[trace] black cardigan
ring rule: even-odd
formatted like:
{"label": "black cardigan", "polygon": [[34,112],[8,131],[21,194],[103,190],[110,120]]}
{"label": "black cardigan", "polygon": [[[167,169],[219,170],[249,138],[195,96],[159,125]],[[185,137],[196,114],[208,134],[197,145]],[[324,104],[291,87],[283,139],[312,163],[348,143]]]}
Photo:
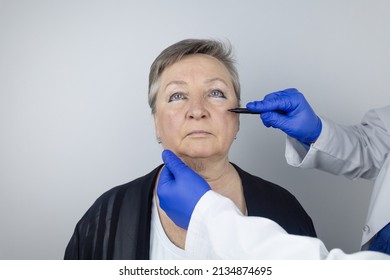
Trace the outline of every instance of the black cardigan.
{"label": "black cardigan", "polygon": [[[109,190],[97,199],[77,224],[73,235],[67,246],[64,259],[149,259],[151,215],[153,192],[158,172],[162,166],[161,165],[148,174],[133,181]],[[247,208],[248,216],[259,216],[268,218],[275,221],[289,233],[294,234],[316,237],[315,230],[311,219],[294,196],[286,190],[279,186],[248,173],[234,165],[241,179]]]}

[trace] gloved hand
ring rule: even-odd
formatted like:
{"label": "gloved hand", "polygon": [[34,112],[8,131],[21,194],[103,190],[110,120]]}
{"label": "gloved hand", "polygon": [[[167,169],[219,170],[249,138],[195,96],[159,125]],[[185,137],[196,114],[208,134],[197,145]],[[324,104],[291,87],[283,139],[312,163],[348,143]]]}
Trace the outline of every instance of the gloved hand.
{"label": "gloved hand", "polygon": [[164,210],[171,220],[178,226],[187,230],[193,210],[200,199],[205,193],[211,189],[207,182],[199,175],[191,169],[177,157],[174,153],[169,150],[163,150],[162,157],[165,165],[160,175],[157,187],[157,194],[159,198],[160,207]]}
{"label": "gloved hand", "polygon": [[290,136],[297,139],[301,142],[309,145],[315,141],[320,135],[322,128],[322,124],[320,118],[315,113],[306,100],[302,93],[295,89],[287,89],[282,91],[277,92],[266,95],[262,101],[249,102],[246,106],[248,110],[261,113],[260,117],[262,120],[265,126],[270,127],[270,126],[280,129]]}

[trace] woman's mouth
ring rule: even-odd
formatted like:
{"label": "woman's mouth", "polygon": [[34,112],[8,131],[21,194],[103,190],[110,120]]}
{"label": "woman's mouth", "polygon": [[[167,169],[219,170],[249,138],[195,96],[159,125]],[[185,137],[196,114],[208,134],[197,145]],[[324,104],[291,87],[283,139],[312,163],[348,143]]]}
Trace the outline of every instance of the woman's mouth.
{"label": "woman's mouth", "polygon": [[211,135],[212,134],[208,132],[203,130],[194,130],[187,134],[187,136],[194,137],[203,137]]}

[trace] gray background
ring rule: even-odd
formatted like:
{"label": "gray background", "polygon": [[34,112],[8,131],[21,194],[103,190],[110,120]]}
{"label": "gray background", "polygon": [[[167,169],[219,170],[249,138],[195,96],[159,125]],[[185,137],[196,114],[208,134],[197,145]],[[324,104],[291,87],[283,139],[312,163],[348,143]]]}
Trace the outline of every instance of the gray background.
{"label": "gray background", "polygon": [[[207,0],[185,1],[180,0],[160,1],[143,0],[135,1],[34,1],[2,0],[0,6],[0,259],[60,259],[76,223],[99,195],[110,188],[142,176],[161,163],[161,147],[156,143],[152,118],[147,102],[147,81],[149,66],[162,49],[173,43],[186,38],[213,38],[230,41],[234,45],[242,86],[242,103],[260,99],[269,92],[291,87],[300,89],[318,113],[343,124],[357,124],[368,109],[389,104],[390,42],[390,2],[385,0],[347,1],[333,0],[313,1]],[[319,236],[329,249],[340,247],[347,252],[358,250],[373,182],[359,180],[354,182],[318,171],[297,169],[287,165],[284,156],[284,135],[279,131],[265,128],[256,116],[241,116],[241,131],[231,150],[230,159],[247,171],[283,186],[296,196],[313,219]]]}

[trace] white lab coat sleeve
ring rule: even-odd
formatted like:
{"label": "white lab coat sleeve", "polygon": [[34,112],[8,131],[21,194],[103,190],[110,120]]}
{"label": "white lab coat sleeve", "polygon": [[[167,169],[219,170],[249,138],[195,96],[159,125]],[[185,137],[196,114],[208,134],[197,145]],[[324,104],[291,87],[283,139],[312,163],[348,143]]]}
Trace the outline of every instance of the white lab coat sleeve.
{"label": "white lab coat sleeve", "polygon": [[316,259],[383,259],[388,257],[383,254],[371,252],[363,252],[349,255],[338,249],[333,250],[329,253],[320,239],[289,234],[276,223],[271,220],[260,217],[253,217],[243,216],[233,202],[227,198],[220,195],[213,191],[208,191],[201,199],[196,206],[192,215],[186,237],[185,250],[188,257],[192,259],[267,259],[271,260],[282,259],[297,259],[301,260]]}
{"label": "white lab coat sleeve", "polygon": [[293,166],[304,168],[316,168],[337,175],[343,175],[351,179],[361,178],[372,179],[376,178],[390,151],[390,106],[371,110],[364,117],[360,125],[348,126],[339,125],[326,118],[321,117],[322,123],[322,130],[320,135],[316,142],[311,145],[309,149],[293,138],[287,137],[285,157],[288,163]]}

